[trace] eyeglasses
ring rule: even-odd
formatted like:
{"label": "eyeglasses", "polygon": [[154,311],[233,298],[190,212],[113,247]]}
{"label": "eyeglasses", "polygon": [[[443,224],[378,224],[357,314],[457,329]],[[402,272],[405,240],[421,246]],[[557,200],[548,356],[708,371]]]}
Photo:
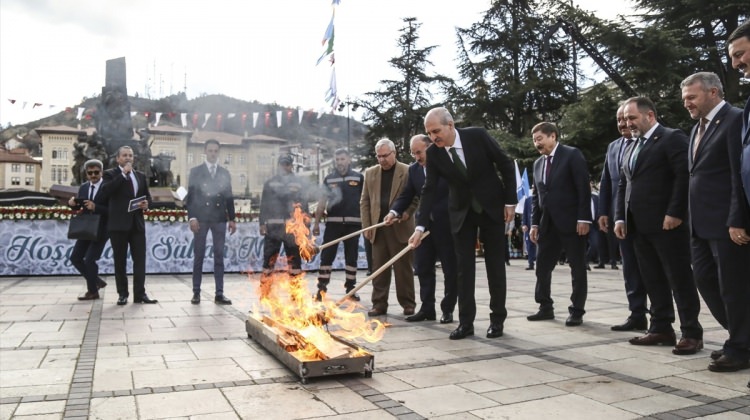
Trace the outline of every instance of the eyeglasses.
{"label": "eyeglasses", "polygon": [[388,157],[389,156],[395,152],[391,151],[386,154],[380,155],[376,155],[377,159],[384,159]]}
{"label": "eyeglasses", "polygon": [[98,170],[94,171],[86,171],[87,175],[96,175],[100,174],[100,171]]}

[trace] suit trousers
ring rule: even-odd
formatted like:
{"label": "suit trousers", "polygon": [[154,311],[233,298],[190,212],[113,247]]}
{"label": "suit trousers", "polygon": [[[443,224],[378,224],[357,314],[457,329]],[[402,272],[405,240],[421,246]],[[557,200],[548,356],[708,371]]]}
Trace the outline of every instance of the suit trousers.
{"label": "suit trousers", "polygon": [[703,339],[703,330],[698,318],[700,310],[700,302],[691,267],[690,244],[689,232],[685,223],[674,229],[647,234],[639,232],[635,223],[631,223],[627,228],[635,227],[628,234],[634,233],[634,246],[641,273],[651,304],[651,324],[648,332],[659,333],[668,333],[674,331],[671,324],[675,321],[675,313],[672,301],[673,295],[680,321],[680,329],[684,338]]}
{"label": "suit trousers", "polygon": [[[372,305],[374,310],[387,311],[388,305],[388,298],[391,280],[391,271],[395,277],[397,301],[404,308],[416,308],[414,281],[414,274],[412,265],[413,259],[413,252],[408,252],[387,269],[373,279]],[[400,242],[396,236],[392,226],[380,228],[372,244],[373,262],[373,272],[381,267],[389,260],[408,245],[408,243]]]}
{"label": "suit trousers", "polygon": [[458,231],[453,234],[458,271],[457,283],[459,314],[459,321],[461,325],[472,326],[476,315],[475,289],[476,263],[475,249],[478,233],[484,246],[485,260],[490,298],[490,323],[502,326],[507,316],[506,304],[506,282],[505,261],[506,245],[505,226],[503,222],[498,223],[485,212],[479,214],[469,209],[464,223]]}
{"label": "suit trousers", "polygon": [[457,300],[457,287],[456,283],[457,275],[456,259],[450,227],[448,222],[440,223],[432,222],[430,228],[430,235],[422,241],[421,245],[415,249],[415,271],[419,280],[420,289],[421,311],[427,314],[435,314],[436,292],[436,261],[440,261],[444,279],[444,296],[440,305],[443,313],[453,313]]}
{"label": "suit trousers", "polygon": [[622,266],[626,295],[631,316],[636,318],[645,317],[648,312],[646,287],[641,276],[639,265],[635,252],[633,240],[633,235],[627,235],[624,240],[619,240],[620,252],[622,259]]}
{"label": "suit trousers", "polygon": [[208,232],[211,231],[212,243],[211,253],[213,254],[213,269],[215,284],[215,296],[223,296],[224,272],[224,253],[227,224],[226,222],[205,222],[199,220],[199,231],[194,234],[194,257],[192,278],[193,288],[193,293],[200,293],[202,280],[203,265],[206,252],[207,236]]}
{"label": "suit trousers", "polygon": [[70,260],[72,264],[86,280],[87,287],[87,291],[91,293],[98,293],[98,287],[97,283],[99,278],[98,268],[99,269],[97,262],[101,256],[107,241],[107,239],[94,241],[80,240],[76,241],[72,252],[70,256]]}
{"label": "suit trousers", "polygon": [[134,299],[140,299],[145,293],[145,282],[146,240],[145,231],[129,230],[131,231],[110,231],[110,239],[113,255],[116,286],[118,295],[129,297],[128,286],[127,269],[126,265],[129,247],[133,266],[133,289]]}
{"label": "suit trousers", "polygon": [[568,308],[570,314],[580,316],[586,313],[584,309],[587,296],[587,280],[586,257],[587,236],[579,236],[576,232],[562,233],[554,226],[548,226],[539,233],[537,254],[536,275],[535,300],[539,305],[540,311],[553,311],[553,300],[551,296],[551,287],[552,273],[557,264],[560,254],[563,249],[571,268],[571,274],[572,292],[570,298],[571,304]]}
{"label": "suit trousers", "polygon": [[[345,289],[348,291],[356,286],[356,276],[358,264],[359,243],[360,235],[357,235],[344,241],[343,242],[345,261]],[[320,254],[320,262],[318,280],[318,289],[326,291],[331,278],[332,265],[335,259],[339,246],[337,245],[323,249]],[[329,223],[325,224],[325,229],[323,237],[323,243],[327,243],[362,229],[360,224],[334,223]]]}
{"label": "suit trousers", "polygon": [[713,316],[722,326],[728,330],[729,337],[724,344],[724,353],[731,357],[741,360],[748,360],[750,356],[750,283],[747,278],[750,271],[750,247],[737,245],[728,238],[707,240],[694,236],[691,239],[691,250],[695,280],[700,293]]}
{"label": "suit trousers", "polygon": [[263,250],[264,254],[263,261],[263,269],[265,274],[272,272],[276,263],[276,261],[280,253],[281,246],[283,245],[290,269],[290,274],[295,275],[301,273],[301,260],[299,247],[295,242],[293,235],[286,233],[284,224],[269,224],[267,227],[267,232],[264,239],[264,245]]}

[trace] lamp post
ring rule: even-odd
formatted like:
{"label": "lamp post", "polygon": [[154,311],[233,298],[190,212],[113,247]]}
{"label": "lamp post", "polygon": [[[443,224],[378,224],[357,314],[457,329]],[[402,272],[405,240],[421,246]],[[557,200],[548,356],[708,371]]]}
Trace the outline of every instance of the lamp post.
{"label": "lamp post", "polygon": [[347,96],[344,101],[339,104],[338,110],[339,112],[343,111],[344,107],[346,108],[347,112],[347,151],[351,152],[350,147],[350,111],[356,111],[360,105],[356,102],[352,102],[349,96]]}

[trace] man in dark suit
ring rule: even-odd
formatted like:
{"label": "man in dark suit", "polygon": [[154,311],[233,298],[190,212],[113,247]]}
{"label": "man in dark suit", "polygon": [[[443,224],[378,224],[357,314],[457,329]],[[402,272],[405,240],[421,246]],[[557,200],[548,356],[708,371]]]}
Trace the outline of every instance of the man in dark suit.
{"label": "man in dark suit", "polygon": [[475,248],[478,233],[483,240],[490,298],[490,325],[487,331],[488,339],[503,336],[503,324],[507,316],[505,305],[506,293],[505,253],[506,249],[505,223],[514,220],[517,197],[514,163],[485,129],[473,127],[462,129],[455,128],[453,118],[446,108],[440,107],[430,110],[425,117],[425,129],[435,146],[427,149],[427,173],[419,206],[417,226],[409,242],[414,248],[420,245],[422,232],[430,227],[430,212],[437,200],[438,178],[443,178],[449,183],[449,217],[454,241],[458,270],[459,325],[450,335],[450,339],[461,339],[474,334],[473,322],[476,316],[475,287]]}
{"label": "man in dark suit", "polygon": [[190,229],[194,235],[194,257],[192,281],[193,285],[193,296],[190,303],[200,304],[200,297],[204,257],[206,252],[206,241],[208,232],[211,231],[213,246],[215,293],[214,302],[218,304],[231,305],[231,300],[224,295],[224,255],[225,239],[227,228],[232,235],[236,231],[234,202],[231,186],[231,176],[228,170],[217,164],[220,146],[219,142],[213,138],[205,141],[204,150],[206,157],[206,162],[191,169],[186,200]]}
{"label": "man in dark suit", "polygon": [[[430,212],[430,234],[415,251],[415,270],[420,286],[421,308],[413,315],[406,318],[406,322],[413,322],[436,319],[435,305],[436,273],[435,264],[440,260],[444,278],[445,292],[441,304],[442,315],[439,322],[444,324],[453,322],[453,311],[457,302],[456,280],[457,276],[456,257],[454,252],[448,211],[449,197],[448,183],[439,177],[436,192],[436,201]],[[391,208],[390,212],[384,220],[390,224],[398,221],[402,213],[406,211],[416,199],[420,198],[425,179],[425,168],[427,164],[426,150],[432,145],[430,138],[424,134],[411,137],[410,144],[411,154],[416,161],[409,167],[407,184]]]}
{"label": "man in dark suit", "polygon": [[80,209],[84,212],[100,215],[98,238],[94,240],[77,240],[69,259],[73,265],[86,280],[87,292],[83,295],[78,297],[78,301],[99,299],[98,289],[105,287],[107,283],[99,277],[97,262],[101,256],[108,238],[107,227],[107,204],[100,192],[103,184],[102,177],[103,165],[101,161],[94,159],[85,162],[83,166],[88,181],[82,184],[76,197],[71,197],[68,203],[73,209]]}
{"label": "man in dark suit", "polygon": [[[728,46],[728,51],[732,61],[732,67],[740,71],[746,79],[750,79],[750,20],[747,20],[734,31],[730,35],[727,42]],[[743,146],[741,161],[741,178],[746,200],[750,205],[750,96],[746,103],[742,116],[741,142]],[[745,245],[750,244],[750,232],[732,232],[732,239],[741,244]]]}
{"label": "man in dark suit", "polygon": [[[684,132],[662,126],[656,120],[656,110],[652,101],[644,97],[633,97],[624,102],[624,114],[633,135],[639,139],[624,158],[616,203],[615,232],[619,240],[633,234],[636,255],[651,304],[651,324],[647,334],[630,340],[632,345],[676,345],[671,352],[678,355],[694,354],[703,347],[703,329],[698,320],[700,302],[691,267],[689,230],[685,221],[688,215],[688,139]],[[682,336],[678,344],[672,325],[675,320],[672,294],[677,305]]]}
{"label": "man in dark suit", "polygon": [[730,231],[743,232],[750,230],[750,207],[743,197],[739,170],[742,145],[736,139],[742,125],[742,111],[723,101],[723,87],[716,73],[700,72],[687,77],[681,84],[683,103],[693,119],[700,122],[692,130],[689,151],[689,205],[692,261],[695,280],[699,291],[715,319],[728,330],[729,336],[721,350],[713,352],[709,370],[721,372],[735,371],[750,367],[750,285],[747,279],[750,272],[750,247],[736,243],[730,238]]}
{"label": "man in dark suit", "polygon": [[535,192],[532,196],[532,225],[530,231],[530,239],[538,245],[536,276],[535,300],[539,305],[538,312],[526,318],[530,321],[554,319],[553,302],[551,295],[552,272],[563,249],[571,267],[572,285],[571,304],[568,309],[569,313],[565,326],[581,326],[587,294],[587,280],[586,257],[587,236],[593,219],[590,187],[587,164],[580,150],[559,143],[559,130],[555,124],[543,121],[532,128],[532,136],[535,148],[543,155],[534,163],[534,174]]}
{"label": "man in dark suit", "polygon": [[[530,196],[524,200],[524,207],[522,215],[522,228],[527,254],[528,265],[524,270],[535,270],[536,254],[537,248],[535,243],[531,241],[529,234],[531,225],[531,221],[532,205]],[[532,196],[535,193],[536,189],[532,187],[531,192]]]}
{"label": "man in dark suit", "polygon": [[[133,265],[133,290],[135,303],[154,304],[158,300],[149,298],[145,291],[146,249],[145,223],[143,213],[149,206],[152,201],[145,174],[133,169],[133,150],[127,146],[122,146],[117,150],[116,161],[118,166],[104,172],[105,185],[102,189],[108,204],[108,226],[113,254],[115,275],[118,297],[117,305],[125,305],[129,296],[126,266],[127,255],[129,246]],[[137,198],[142,200],[135,203],[131,205],[131,201]]]}
{"label": "man in dark suit", "polygon": [[[617,126],[622,136],[610,143],[607,149],[600,185],[598,222],[600,230],[608,233],[612,231],[616,206],[616,200],[623,158],[635,142],[624,116],[624,107],[621,103],[616,113]],[[623,276],[630,315],[623,324],[615,325],[610,328],[614,331],[646,330],[648,326],[647,315],[648,311],[646,287],[643,282],[635,253],[632,236],[628,235],[622,240],[618,239],[623,269]]]}

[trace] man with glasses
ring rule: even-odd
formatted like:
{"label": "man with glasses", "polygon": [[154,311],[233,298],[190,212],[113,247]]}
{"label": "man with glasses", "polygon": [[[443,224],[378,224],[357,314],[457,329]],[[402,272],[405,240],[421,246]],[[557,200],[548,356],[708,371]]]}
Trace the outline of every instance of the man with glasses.
{"label": "man with glasses", "polygon": [[106,282],[99,277],[97,261],[101,256],[108,238],[107,227],[107,216],[108,212],[107,203],[100,192],[103,183],[102,176],[103,165],[101,161],[94,159],[84,162],[84,170],[88,181],[82,184],[76,197],[71,197],[68,203],[73,209],[88,213],[100,215],[98,238],[94,240],[77,240],[69,259],[73,265],[86,280],[87,292],[83,295],[78,297],[78,300],[94,300],[100,298],[98,290],[106,286]]}
{"label": "man with glasses", "polygon": [[[384,221],[396,199],[404,188],[408,179],[408,165],[397,161],[395,144],[390,139],[381,139],[376,143],[375,150],[378,164],[366,169],[364,186],[360,202],[360,210],[363,229]],[[373,279],[372,308],[368,313],[369,316],[379,316],[387,313],[389,292],[392,270],[395,275],[397,301],[403,308],[404,315],[409,316],[414,314],[416,304],[412,264],[412,253],[407,253],[382,273]],[[409,217],[417,206],[413,203],[401,216],[401,222],[375,230],[366,231],[363,236],[372,243],[373,255],[373,270],[377,270],[408,245],[409,234],[414,230],[413,220]]]}

